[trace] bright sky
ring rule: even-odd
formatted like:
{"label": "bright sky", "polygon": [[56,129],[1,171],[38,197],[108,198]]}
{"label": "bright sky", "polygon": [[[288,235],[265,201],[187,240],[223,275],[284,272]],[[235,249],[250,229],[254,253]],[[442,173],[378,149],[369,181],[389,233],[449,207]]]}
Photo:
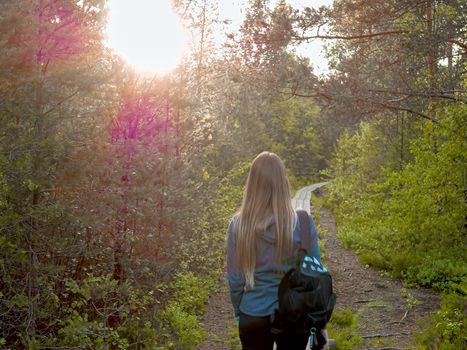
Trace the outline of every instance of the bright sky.
{"label": "bright sky", "polygon": [[[302,56],[309,58],[312,65],[313,65],[315,74],[319,75],[328,73],[329,71],[326,59],[324,55],[322,41],[320,40],[314,40],[310,42],[302,44],[297,48],[297,53]],[[232,28],[240,27],[243,17],[242,9],[246,7],[248,0],[219,0],[219,9],[221,17],[232,20]],[[286,0],[286,2],[296,9],[302,9],[305,7],[312,7],[317,8],[324,5],[328,6],[332,4],[334,0]],[[280,0],[270,0],[272,6]]]}
{"label": "bright sky", "polygon": [[123,57],[129,64],[142,71],[165,73],[176,67],[184,53],[188,51],[188,33],[184,30],[180,20],[171,8],[171,0],[108,0],[109,12],[107,31],[107,44]]}
{"label": "bright sky", "polygon": [[[107,28],[107,45],[112,48],[138,70],[159,73],[166,73],[175,68],[180,61],[184,53],[188,52],[189,35],[182,25],[180,20],[171,9],[171,0],[108,0],[109,16]],[[230,28],[235,31],[242,22],[243,16],[242,9],[244,9],[248,0],[217,0],[219,4],[219,14],[222,19],[228,19],[232,21]],[[328,72],[327,63],[322,52],[321,42],[317,40],[310,43],[304,44],[298,48],[297,53],[303,56],[309,57],[315,69],[315,73],[322,74]],[[287,2],[297,9],[306,6],[317,7],[323,5],[330,5],[333,0],[288,0]],[[279,0],[271,0],[272,4]],[[219,36],[219,41],[225,38]]]}

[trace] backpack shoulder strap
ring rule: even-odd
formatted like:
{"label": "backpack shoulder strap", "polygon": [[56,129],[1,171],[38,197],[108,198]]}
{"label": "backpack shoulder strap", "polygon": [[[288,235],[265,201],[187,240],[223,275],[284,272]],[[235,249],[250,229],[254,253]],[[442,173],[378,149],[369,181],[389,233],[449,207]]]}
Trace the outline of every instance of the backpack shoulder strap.
{"label": "backpack shoulder strap", "polygon": [[301,249],[305,249],[307,253],[312,247],[312,243],[310,233],[311,230],[309,218],[309,214],[304,210],[296,210],[297,213],[300,226]]}

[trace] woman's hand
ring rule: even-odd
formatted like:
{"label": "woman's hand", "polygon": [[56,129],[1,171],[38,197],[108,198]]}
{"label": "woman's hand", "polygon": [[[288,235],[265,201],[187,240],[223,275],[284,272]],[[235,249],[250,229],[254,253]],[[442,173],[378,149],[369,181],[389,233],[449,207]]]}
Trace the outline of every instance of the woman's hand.
{"label": "woman's hand", "polygon": [[[323,350],[327,350],[329,349],[328,344],[329,344],[328,340],[328,336],[327,331],[326,329],[322,329],[320,330],[321,334],[321,337],[324,338],[325,342],[325,344],[319,349]],[[314,345],[317,346],[318,344],[318,339],[317,335],[314,339]]]}
{"label": "woman's hand", "polygon": [[321,329],[321,333],[326,342],[324,346],[322,348],[323,350],[327,350],[328,348],[328,336],[327,329]]}

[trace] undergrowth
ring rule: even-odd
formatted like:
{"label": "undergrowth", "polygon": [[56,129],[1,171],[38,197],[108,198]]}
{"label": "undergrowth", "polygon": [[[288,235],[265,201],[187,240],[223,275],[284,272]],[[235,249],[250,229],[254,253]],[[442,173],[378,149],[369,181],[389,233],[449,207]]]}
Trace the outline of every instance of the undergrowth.
{"label": "undergrowth", "polygon": [[429,318],[422,323],[422,327],[424,330],[415,336],[416,343],[412,350],[458,350],[467,348],[467,317],[465,311],[467,307],[467,297],[456,294],[447,294],[442,296],[441,306],[439,310]]}
{"label": "undergrowth", "polygon": [[229,347],[230,349],[235,350],[240,350],[242,349],[241,342],[239,336],[238,321],[234,320],[230,320],[232,321],[226,326],[229,330],[228,334],[229,338],[225,340],[225,345]]}
{"label": "undergrowth", "polygon": [[329,201],[335,214],[339,229],[338,234],[343,244],[356,252],[363,263],[391,271],[393,276],[403,278],[408,286],[427,286],[443,292],[467,294],[467,261],[465,251],[465,213],[467,209],[465,198],[465,189],[467,165],[466,141],[465,106],[454,106],[449,108],[440,108],[436,112],[440,124],[426,123],[413,124],[421,136],[408,141],[410,157],[406,163],[397,162],[397,154],[385,138],[384,123],[362,123],[354,136],[344,132],[340,139],[327,173],[332,179],[328,187],[330,195]]}
{"label": "undergrowth", "polygon": [[347,309],[340,310],[336,308],[333,313],[330,321],[327,326],[329,339],[335,339],[335,345],[337,350],[351,350],[358,349],[358,345],[362,343],[362,339],[358,333],[358,317],[351,310]]}

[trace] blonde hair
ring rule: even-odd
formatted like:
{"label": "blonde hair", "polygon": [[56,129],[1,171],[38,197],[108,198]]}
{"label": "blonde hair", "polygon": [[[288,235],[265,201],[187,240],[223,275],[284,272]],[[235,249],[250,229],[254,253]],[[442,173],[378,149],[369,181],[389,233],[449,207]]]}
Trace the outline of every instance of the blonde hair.
{"label": "blonde hair", "polygon": [[275,252],[274,261],[279,265],[285,257],[292,255],[293,243],[293,232],[295,224],[295,212],[292,206],[290,185],[283,162],[276,154],[269,152],[262,152],[253,160],[246,183],[242,203],[234,219],[234,228],[236,235],[236,256],[245,279],[247,288],[254,288],[254,273],[256,262],[256,242],[259,232],[264,232],[270,220],[274,217],[275,237]]}

